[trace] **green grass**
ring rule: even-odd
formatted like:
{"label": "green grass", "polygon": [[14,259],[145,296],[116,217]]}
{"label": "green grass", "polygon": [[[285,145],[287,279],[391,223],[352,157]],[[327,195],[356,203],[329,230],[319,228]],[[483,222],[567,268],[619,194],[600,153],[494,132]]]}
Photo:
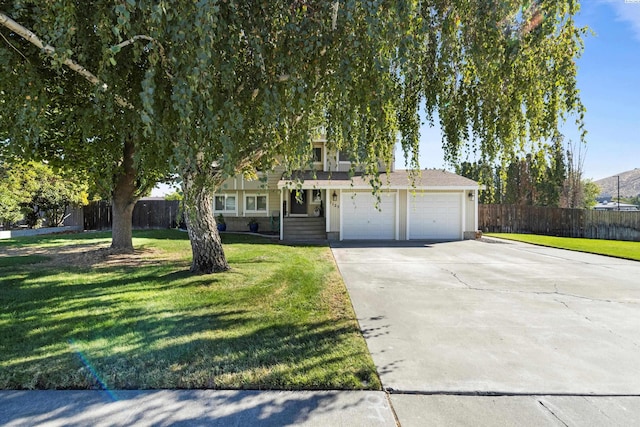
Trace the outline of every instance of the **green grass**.
{"label": "green grass", "polygon": [[633,260],[640,261],[640,242],[608,240],[577,238],[558,237],[528,234],[496,233],[488,233],[487,236],[508,239],[545,246],[571,250],[610,256]]}
{"label": "green grass", "polygon": [[0,257],[0,268],[21,265],[35,264],[43,261],[49,260],[49,257],[44,256],[40,255],[29,255],[27,256],[8,256]]}
{"label": "green grass", "polygon": [[0,251],[5,248],[21,248],[25,247],[46,248],[51,248],[71,245],[109,243],[111,239],[111,232],[87,232],[85,233],[66,233],[13,238],[9,239],[0,239]]}
{"label": "green grass", "polygon": [[[90,249],[108,244],[109,234],[98,233],[18,239],[0,244],[0,389],[87,389],[105,387],[113,389],[182,388],[279,389],[380,389],[380,384],[374,366],[360,332],[345,288],[328,247],[284,246],[251,236],[225,234],[223,240],[232,271],[214,275],[194,275],[189,273],[190,247],[186,233],[168,230],[134,233],[134,244],[139,254],[134,263],[71,263],[61,254],[81,243]],[[50,249],[45,255],[4,256],[9,249],[26,251]]]}

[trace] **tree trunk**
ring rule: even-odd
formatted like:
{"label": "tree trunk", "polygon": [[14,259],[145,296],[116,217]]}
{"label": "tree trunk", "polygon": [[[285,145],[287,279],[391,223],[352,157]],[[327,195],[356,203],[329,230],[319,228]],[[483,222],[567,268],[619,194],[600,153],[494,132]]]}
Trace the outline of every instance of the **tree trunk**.
{"label": "tree trunk", "polygon": [[137,202],[136,171],[134,165],[134,157],[135,149],[133,141],[128,138],[124,143],[122,169],[120,175],[116,177],[113,193],[112,202],[112,240],[111,249],[115,251],[129,253],[133,252],[132,236],[132,215],[135,204]]}
{"label": "tree trunk", "polygon": [[191,243],[193,257],[191,271],[197,273],[208,274],[226,271],[230,269],[225,256],[213,212],[212,193],[206,185],[199,185],[199,179],[186,172],[183,176],[183,188],[185,212],[185,216],[189,238]]}

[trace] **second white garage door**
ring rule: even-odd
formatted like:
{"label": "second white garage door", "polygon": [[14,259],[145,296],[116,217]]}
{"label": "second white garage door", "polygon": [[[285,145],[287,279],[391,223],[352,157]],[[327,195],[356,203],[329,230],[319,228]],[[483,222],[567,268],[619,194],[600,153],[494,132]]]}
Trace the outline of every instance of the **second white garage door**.
{"label": "second white garage door", "polygon": [[461,195],[458,193],[428,193],[424,194],[409,195],[409,239],[451,239],[456,240],[461,239],[462,232],[461,230],[462,224]]}
{"label": "second white garage door", "polygon": [[375,209],[375,196],[369,193],[363,192],[343,192],[341,198],[342,220],[342,239],[395,239],[396,235],[396,193],[381,193],[380,210]]}

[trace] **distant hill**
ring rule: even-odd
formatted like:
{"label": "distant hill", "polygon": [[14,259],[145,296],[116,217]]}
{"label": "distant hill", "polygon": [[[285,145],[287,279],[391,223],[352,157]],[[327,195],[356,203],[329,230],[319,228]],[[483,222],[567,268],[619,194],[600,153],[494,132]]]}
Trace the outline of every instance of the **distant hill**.
{"label": "distant hill", "polygon": [[[620,178],[620,197],[634,197],[640,195],[640,168],[635,168],[635,169],[617,174]],[[594,182],[601,188],[600,196],[617,197],[617,188],[618,182],[616,176],[604,178]]]}

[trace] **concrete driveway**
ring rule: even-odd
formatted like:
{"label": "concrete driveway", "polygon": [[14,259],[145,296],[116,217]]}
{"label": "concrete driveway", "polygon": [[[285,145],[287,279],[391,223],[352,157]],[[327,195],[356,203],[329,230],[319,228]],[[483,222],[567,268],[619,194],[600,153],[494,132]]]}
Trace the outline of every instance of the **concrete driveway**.
{"label": "concrete driveway", "polygon": [[[395,244],[337,243],[332,249],[350,294],[356,313],[385,388],[396,395],[414,396],[393,403],[399,413],[411,398],[421,400],[420,406],[446,408],[445,402],[463,409],[466,396],[493,396],[491,405],[530,420],[526,407],[545,414],[540,420],[558,420],[551,407],[562,407],[562,399],[604,399],[616,397],[621,399],[600,406],[613,405],[612,415],[629,406],[627,399],[631,399],[633,411],[623,414],[622,421],[634,416],[640,422],[640,330],[640,263],[495,239],[476,241]],[[513,399],[506,403],[494,396],[519,396],[522,402]],[[532,396],[547,396],[546,406],[542,399],[526,400]],[[589,412],[572,408],[583,417]],[[471,412],[477,404],[467,402]],[[594,409],[602,414],[608,410]]]}

